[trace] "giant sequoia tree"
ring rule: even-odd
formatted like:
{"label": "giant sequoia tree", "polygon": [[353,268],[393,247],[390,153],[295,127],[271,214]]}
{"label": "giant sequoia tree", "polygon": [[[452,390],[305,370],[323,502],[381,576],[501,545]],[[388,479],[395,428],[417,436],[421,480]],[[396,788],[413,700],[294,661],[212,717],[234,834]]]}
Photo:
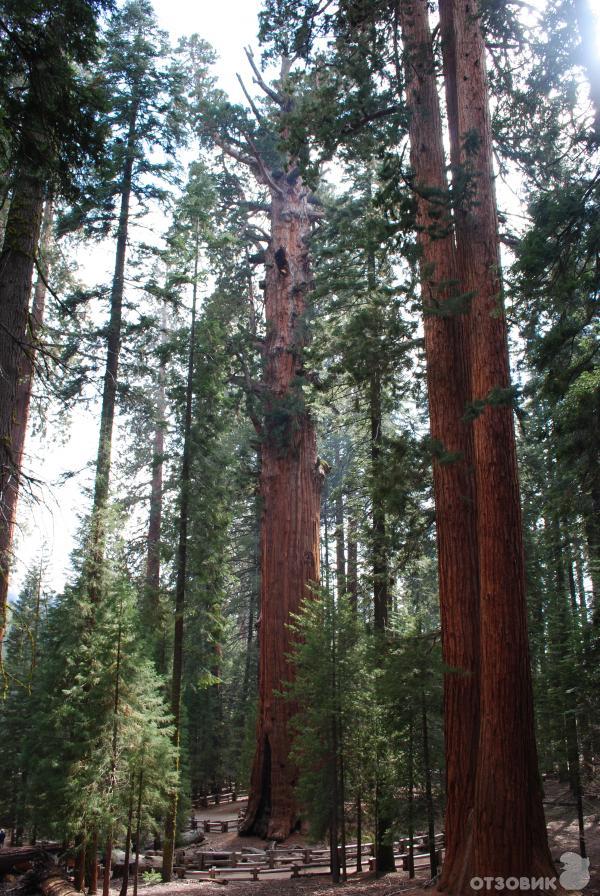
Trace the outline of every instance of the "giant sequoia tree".
{"label": "giant sequoia tree", "polygon": [[528,641],[523,540],[506,326],[501,291],[498,229],[484,42],[478,8],[444,0],[440,8],[444,45],[444,67],[452,158],[457,159],[468,185],[456,212],[457,274],[460,287],[470,295],[469,326],[470,392],[472,413],[479,577],[480,662],[479,721],[477,761],[471,772],[476,777],[470,837],[462,839],[463,869],[477,875],[511,874],[517,877],[552,873],[553,867],[548,848],[537,759]]}
{"label": "giant sequoia tree", "polygon": [[464,839],[464,825],[472,807],[479,713],[478,686],[479,599],[474,494],[472,432],[465,416],[469,393],[469,337],[464,303],[456,293],[457,268],[445,167],[441,113],[435,77],[435,64],[427,3],[416,0],[396,5],[405,49],[406,96],[409,113],[410,157],[416,201],[416,224],[421,254],[421,295],[423,303],[430,425],[433,448],[433,466],[444,661],[454,672],[445,676],[446,787],[447,791],[446,833],[447,850],[442,873],[442,885],[446,885],[462,873],[461,845]]}
{"label": "giant sequoia tree", "polygon": [[297,159],[284,156],[275,148],[282,115],[292,105],[286,60],[277,86],[267,86],[249,54],[255,77],[276,110],[272,126],[255,107],[256,126],[250,121],[225,135],[216,135],[216,140],[226,153],[249,167],[259,184],[268,191],[269,232],[264,257],[266,272],[264,284],[266,333],[263,349],[263,381],[255,385],[262,398],[263,411],[260,423],[260,492],[262,500],[260,565],[261,583],[259,685],[259,709],[249,802],[243,830],[279,840],[284,839],[299,821],[294,792],[298,774],[290,757],[290,734],[287,727],[294,708],[280,695],[282,684],[294,676],[289,657],[291,642],[288,622],[319,577],[320,469],[317,456],[315,425],[307,408],[303,390],[305,375],[302,356],[307,340],[307,320],[312,282],[308,245],[312,225],[320,213],[312,194],[300,176]]}
{"label": "giant sequoia tree", "polygon": [[[425,4],[377,4],[345,4],[334,17],[321,19],[311,5],[298,12],[285,33],[296,51],[308,58],[314,36],[326,29],[334,31],[333,71],[353,74],[346,61],[355,55],[368,53],[385,87],[391,79],[397,90],[407,91],[412,173],[390,165],[402,177],[399,199],[408,174],[416,213],[415,227],[421,251],[421,275],[434,465],[444,657],[453,667],[445,687],[449,802],[447,820],[449,855],[442,885],[459,893],[473,874],[551,872],[537,772],[529,664],[521,524],[505,319],[502,304],[484,45],[478,8],[450,2],[440,4],[448,119],[454,177],[451,214],[446,181],[439,102],[435,82],[435,60]],[[362,82],[355,87],[354,121],[335,130],[313,111],[315,133],[325,148],[345,143],[344,136],[378,113]],[[340,85],[321,67],[315,89],[322,102],[343,91],[346,104],[347,83]],[[403,37],[406,60],[402,71],[399,36]],[[282,12],[285,4],[273,3],[269,12]],[[275,43],[285,39],[270,29]]]}

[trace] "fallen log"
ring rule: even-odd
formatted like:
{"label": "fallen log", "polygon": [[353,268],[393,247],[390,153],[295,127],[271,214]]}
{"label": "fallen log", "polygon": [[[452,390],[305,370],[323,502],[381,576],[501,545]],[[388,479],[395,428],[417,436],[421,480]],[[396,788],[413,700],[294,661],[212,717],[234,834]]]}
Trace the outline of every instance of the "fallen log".
{"label": "fallen log", "polygon": [[44,854],[44,850],[39,847],[11,847],[0,850],[0,873],[5,873],[10,871],[14,868],[19,868],[25,871],[35,861],[40,860]]}
{"label": "fallen log", "polygon": [[20,878],[16,887],[11,889],[11,893],[24,892],[28,893],[35,892],[40,893],[44,896],[77,896],[77,892],[72,882],[68,880],[64,871],[55,864],[55,859],[49,854],[38,848],[37,855],[33,868]]}
{"label": "fallen log", "polygon": [[57,868],[52,870],[40,876],[37,883],[38,889],[45,896],[74,896],[78,893],[71,882]]}

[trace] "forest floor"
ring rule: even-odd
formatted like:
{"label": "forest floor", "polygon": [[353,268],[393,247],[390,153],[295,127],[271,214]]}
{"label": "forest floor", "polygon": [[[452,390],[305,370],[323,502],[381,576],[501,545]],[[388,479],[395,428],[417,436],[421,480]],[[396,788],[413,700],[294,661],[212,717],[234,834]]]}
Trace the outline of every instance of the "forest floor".
{"label": "forest floor", "polygon": [[[329,876],[313,876],[298,880],[285,877],[254,882],[243,880],[229,881],[226,891],[233,896],[334,896],[392,896],[406,892],[413,896],[432,896],[434,891],[424,873],[411,881],[405,872],[400,871],[377,879],[371,874],[354,875],[345,883],[333,885]],[[545,805],[551,850],[560,873],[559,857],[566,851],[579,852],[579,838],[576,812],[567,786],[551,781],[546,783],[546,798]],[[586,842],[590,865],[591,880],[583,892],[584,896],[600,896],[600,800],[586,800],[584,804]],[[208,881],[177,881],[167,885],[159,884],[151,886],[152,896],[204,896],[223,891],[224,885]],[[265,847],[265,841],[251,837],[240,837],[234,832],[226,834],[208,834],[201,847],[218,850],[241,850],[245,846]],[[240,806],[239,802],[197,811],[196,816],[199,822],[206,818],[217,819],[234,818]],[[309,844],[308,838],[296,832],[284,844],[288,846]]]}
{"label": "forest floor", "polygon": [[[351,874],[347,882],[334,885],[329,875],[316,874],[298,879],[291,879],[284,873],[261,881],[231,880],[226,884],[205,880],[176,880],[168,884],[140,884],[140,893],[148,892],[148,896],[208,896],[224,890],[232,896],[335,896],[394,896],[405,893],[415,896],[431,896],[435,893],[423,868],[415,879],[409,881],[407,873],[401,871],[376,879],[372,873]],[[576,812],[568,787],[551,780],[546,785],[545,807],[551,851],[560,875],[561,868],[559,861],[562,854],[568,851],[579,853],[579,836]],[[591,880],[582,892],[584,896],[600,896],[600,798],[589,797],[584,802],[586,846],[590,862]],[[202,849],[241,851],[243,847],[265,848],[265,841],[252,837],[239,837],[236,832],[226,833],[209,833],[201,845]],[[195,814],[201,828],[203,819],[234,819],[242,804],[234,803],[200,810]],[[307,837],[295,832],[284,845],[312,845]],[[117,893],[122,882],[116,878],[111,884],[111,896]],[[0,896],[10,891],[11,884],[0,884]]]}

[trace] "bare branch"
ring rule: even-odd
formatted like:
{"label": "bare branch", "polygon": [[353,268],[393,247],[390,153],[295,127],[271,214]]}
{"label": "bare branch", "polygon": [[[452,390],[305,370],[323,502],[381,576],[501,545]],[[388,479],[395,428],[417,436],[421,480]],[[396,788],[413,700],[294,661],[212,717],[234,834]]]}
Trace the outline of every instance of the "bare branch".
{"label": "bare branch", "polygon": [[245,154],[239,150],[232,146],[230,142],[225,140],[215,133],[213,133],[213,140],[222,150],[226,154],[255,170],[257,167],[257,161],[250,156]]}
{"label": "bare branch", "polygon": [[256,237],[256,238],[262,242],[269,242],[271,238],[270,234],[258,225],[252,223],[248,225],[247,230],[248,233],[253,233]]}
{"label": "bare branch", "polygon": [[376,120],[387,117],[403,110],[403,106],[400,104],[393,104],[393,105],[380,109],[373,113],[364,115],[354,123],[343,128],[342,133],[345,135],[352,134],[358,131],[364,126],[369,123]]}
{"label": "bare branch", "polygon": [[65,302],[60,298],[56,292],[50,285],[47,280],[37,255],[34,256],[34,261],[37,272],[44,286],[65,313],[67,313],[72,319],[76,316],[73,310],[67,306]]}
{"label": "bare branch", "polygon": [[245,200],[243,204],[245,205],[248,211],[255,212],[263,212],[269,214],[271,211],[271,203],[264,203]]}
{"label": "bare branch", "polygon": [[272,190],[282,197],[284,194],[280,186],[276,183],[267,167],[266,166],[255,143],[250,135],[246,135],[246,138],[256,160],[259,171],[264,183]]}
{"label": "bare branch", "polygon": [[244,83],[242,78],[239,73],[235,73],[237,78],[248,103],[259,124],[263,124],[264,120],[252,98],[249,93]]}
{"label": "bare branch", "polygon": [[248,46],[245,50],[246,55],[255,77],[254,79],[256,84],[275,102],[281,107],[285,106],[285,99],[277,92],[265,82],[254,60],[253,50]]}

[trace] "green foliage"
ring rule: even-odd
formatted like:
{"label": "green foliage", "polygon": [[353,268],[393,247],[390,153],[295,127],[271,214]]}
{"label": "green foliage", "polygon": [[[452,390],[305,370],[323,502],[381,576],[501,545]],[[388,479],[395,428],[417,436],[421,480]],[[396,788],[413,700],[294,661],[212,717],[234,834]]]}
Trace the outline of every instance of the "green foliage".
{"label": "green foliage", "polygon": [[5,814],[15,821],[15,826],[21,828],[28,814],[32,813],[35,797],[30,788],[30,779],[33,759],[31,749],[36,723],[34,708],[34,696],[38,680],[42,638],[47,619],[49,596],[43,582],[43,557],[37,565],[29,569],[18,597],[11,609],[11,621],[6,643],[3,670],[3,692],[0,704],[0,754],[3,758],[3,774],[0,781],[0,804]]}
{"label": "green foliage", "polygon": [[90,616],[90,607],[80,586],[71,586],[50,606],[41,637],[41,656],[29,704],[36,720],[27,748],[27,821],[45,835],[73,836],[81,831],[121,830],[127,815],[130,779],[143,764],[145,781],[144,811],[149,821],[161,813],[169,790],[175,784],[170,773],[172,750],[170,720],[161,695],[162,685],[137,638],[139,627],[135,595],[114,554],[104,602]]}
{"label": "green foliage", "polygon": [[104,129],[98,115],[104,103],[98,85],[90,78],[88,66],[94,62],[99,52],[98,16],[113,6],[111,0],[66,0],[56,3],[49,9],[35,0],[3,0],[0,9],[2,24],[0,39],[0,105],[2,109],[2,172],[24,166],[35,176],[46,182],[53,182],[60,191],[72,195],[78,185],[78,170],[91,158],[97,157],[102,146]]}
{"label": "green foliage", "polygon": [[321,839],[330,826],[333,812],[340,813],[341,802],[344,798],[340,790],[340,764],[343,758],[348,796],[358,790],[366,792],[374,761],[373,713],[374,674],[367,660],[367,645],[356,616],[345,596],[336,600],[321,591],[315,598],[307,599],[291,625],[296,639],[294,652],[295,680],[286,688],[286,694],[299,708],[292,722],[294,733],[293,757],[300,769],[298,795],[315,840]]}

